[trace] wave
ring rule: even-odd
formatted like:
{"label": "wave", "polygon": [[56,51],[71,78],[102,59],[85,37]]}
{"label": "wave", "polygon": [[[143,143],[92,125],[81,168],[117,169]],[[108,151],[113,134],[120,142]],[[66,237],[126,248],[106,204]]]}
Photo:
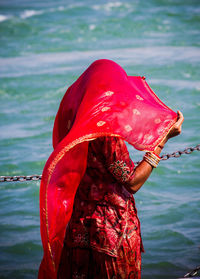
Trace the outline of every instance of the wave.
{"label": "wave", "polygon": [[[23,11],[18,15],[8,15],[10,16],[4,15],[0,15],[0,22],[7,20],[11,18],[15,18],[18,17],[22,19],[25,19],[39,15],[56,12],[61,12],[73,9],[79,7],[85,7],[85,4],[81,3],[75,3],[77,4],[73,4],[66,6],[59,6],[55,8],[44,9],[38,10],[31,9],[27,9]],[[130,9],[131,7],[131,5],[127,3],[123,3],[118,1],[116,2],[109,2],[105,4],[96,5],[92,5],[91,8],[94,10],[103,10],[108,12],[114,9],[119,8],[123,8]]]}
{"label": "wave", "polygon": [[69,9],[75,8],[81,6],[81,7],[84,5],[80,4],[82,5],[69,5],[68,7],[60,6],[59,6],[55,8],[51,8],[43,10],[25,10],[21,13],[20,13],[19,17],[23,19],[29,18],[34,16],[46,14],[56,12],[62,12],[66,10],[71,10]]}
{"label": "wave", "polygon": [[56,8],[52,8],[44,10],[40,10],[28,9],[23,11],[18,15],[6,15],[0,14],[0,22],[2,22],[9,19],[13,18],[17,18],[18,17],[22,19],[24,19],[32,17],[39,15],[42,15],[48,13],[52,13],[57,11],[61,12],[67,9],[68,9],[72,8],[70,7],[67,8],[63,6],[59,6]]}
{"label": "wave", "polygon": [[23,20],[24,19],[37,15],[40,15],[44,13],[44,11],[40,10],[42,11],[30,10],[27,10],[23,11],[20,15],[20,16]]}
{"label": "wave", "polygon": [[9,16],[8,16],[0,14],[0,22],[2,22],[9,19],[11,17]]}
{"label": "wave", "polygon": [[[24,19],[38,15],[44,14],[46,12],[41,10],[40,11],[34,10],[25,10],[19,14],[19,18]],[[15,16],[13,15],[4,15],[0,14],[0,22],[1,22],[11,19],[17,18],[15,14]]]}
{"label": "wave", "polygon": [[[1,69],[0,70],[0,77],[10,77],[33,74],[49,73],[54,71],[63,72],[67,70],[79,69],[82,70],[82,66],[101,58],[111,59],[124,66],[135,65],[148,65],[150,64],[158,66],[162,66],[168,64],[170,60],[173,63],[177,62],[195,64],[195,65],[200,62],[200,49],[196,47],[177,47],[169,46],[167,47],[158,47],[126,48],[102,50],[86,51],[58,52],[60,53],[31,54],[26,56],[7,58],[0,58]],[[183,77],[185,80],[185,84],[189,89],[192,85],[199,88],[199,83],[194,84],[196,81],[189,82]],[[177,85],[172,81],[167,84],[173,86]],[[154,83],[158,83],[161,81],[153,80]],[[39,67],[41,71],[38,71]]]}
{"label": "wave", "polygon": [[109,12],[110,11],[114,9],[123,7],[126,8],[130,8],[131,6],[131,5],[127,3],[123,3],[118,1],[116,2],[109,2],[105,4],[99,5],[94,5],[91,7],[95,10],[104,10]]}
{"label": "wave", "polygon": [[200,87],[200,81],[189,80],[177,79],[172,80],[168,79],[167,80],[163,79],[152,79],[150,80],[151,84],[158,85],[162,84],[162,85],[176,88],[181,89],[195,89],[199,91]]}

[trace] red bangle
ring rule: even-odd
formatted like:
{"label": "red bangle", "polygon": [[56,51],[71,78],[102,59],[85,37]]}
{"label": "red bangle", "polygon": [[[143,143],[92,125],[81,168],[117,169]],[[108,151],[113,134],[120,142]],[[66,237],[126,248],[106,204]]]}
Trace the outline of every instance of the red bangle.
{"label": "red bangle", "polygon": [[160,160],[161,159],[159,155],[158,156],[155,152],[151,152]]}

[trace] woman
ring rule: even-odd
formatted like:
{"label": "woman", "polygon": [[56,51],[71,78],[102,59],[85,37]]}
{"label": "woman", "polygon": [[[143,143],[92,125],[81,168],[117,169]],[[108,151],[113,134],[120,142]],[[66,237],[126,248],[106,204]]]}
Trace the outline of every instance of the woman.
{"label": "woman", "polygon": [[[183,116],[179,111],[178,115],[161,102],[155,94],[149,87],[144,78],[138,77],[129,77],[121,67],[112,61],[108,60],[98,60],[91,65],[67,91],[62,101],[54,123],[53,140],[54,150],[46,164],[44,169],[40,195],[41,215],[41,232],[44,250],[44,257],[40,267],[39,278],[141,278],[141,257],[140,253],[143,249],[140,231],[140,225],[134,200],[132,194],[137,192],[149,176],[153,168],[158,165],[160,152],[169,138],[180,134]],[[124,139],[138,149],[147,151],[141,163],[135,168],[129,156]]]}

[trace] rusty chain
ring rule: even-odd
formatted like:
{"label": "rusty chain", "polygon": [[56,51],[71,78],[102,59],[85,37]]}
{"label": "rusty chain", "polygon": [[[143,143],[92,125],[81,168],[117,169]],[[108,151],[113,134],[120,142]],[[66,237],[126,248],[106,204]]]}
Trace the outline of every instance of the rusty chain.
{"label": "rusty chain", "polygon": [[0,176],[0,182],[15,182],[20,181],[18,182],[32,181],[36,181],[41,180],[42,176],[43,175],[28,175],[26,176]]}
{"label": "rusty chain", "polygon": [[196,267],[195,269],[188,273],[184,275],[184,278],[192,278],[190,277],[194,278],[192,277],[199,274],[198,273],[200,270],[200,266]]}
{"label": "rusty chain", "polygon": [[[0,176],[0,182],[15,182],[20,181],[18,182],[32,181],[36,181],[41,180],[42,176],[43,175],[28,175],[26,176]],[[166,160],[170,158],[179,158],[181,155],[186,154],[190,154],[194,151],[200,151],[200,144],[199,144],[194,147],[189,147],[185,149],[182,151],[176,151],[170,154],[165,154],[161,156],[161,160]],[[136,162],[134,162],[136,165],[139,164],[140,161]]]}
{"label": "rusty chain", "polygon": [[199,144],[194,147],[189,147],[185,149],[182,151],[176,151],[170,154],[165,154],[161,156],[162,161],[163,160],[166,160],[173,157],[177,158],[181,156],[183,154],[190,154],[194,151],[196,151],[194,150],[200,151],[200,144]]}
{"label": "rusty chain", "polygon": [[[198,150],[196,151],[200,151],[200,144],[199,144],[194,147],[188,147],[186,148],[182,151],[176,151],[170,154],[165,154],[160,157],[163,161],[167,160],[171,158],[179,158],[181,155],[186,154],[191,154],[192,152]],[[140,162],[139,160],[138,162],[134,162],[135,164],[139,164]]]}

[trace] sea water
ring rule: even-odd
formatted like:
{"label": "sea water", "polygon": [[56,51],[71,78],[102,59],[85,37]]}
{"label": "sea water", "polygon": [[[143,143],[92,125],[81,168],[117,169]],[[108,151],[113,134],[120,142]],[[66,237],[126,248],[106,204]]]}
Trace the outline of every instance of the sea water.
{"label": "sea water", "polygon": [[[168,142],[163,152],[168,153],[199,144],[200,90],[200,40],[200,2],[193,0],[162,0],[80,1],[60,0],[56,1],[0,0],[0,7],[0,175],[18,175],[41,174],[45,163],[52,150],[52,127],[59,104],[67,88],[94,60],[102,58],[112,59],[121,65],[129,75],[137,75],[146,76],[147,81],[159,98],[175,111],[181,110],[185,118],[182,134]],[[135,197],[140,219],[145,252],[142,262],[142,275],[144,279],[178,278],[200,264],[200,153],[196,150],[192,154],[170,159],[161,163]],[[39,182],[0,183],[0,278],[36,278],[43,252],[40,238],[39,217]],[[133,160],[140,160],[144,154],[128,146]]]}

